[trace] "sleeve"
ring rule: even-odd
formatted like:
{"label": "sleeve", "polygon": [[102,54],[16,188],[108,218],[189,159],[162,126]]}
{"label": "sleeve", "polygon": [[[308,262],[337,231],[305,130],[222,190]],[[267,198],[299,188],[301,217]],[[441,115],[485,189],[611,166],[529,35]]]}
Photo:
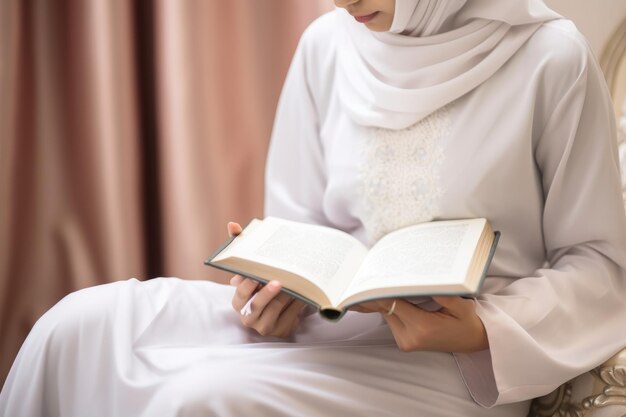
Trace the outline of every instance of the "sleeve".
{"label": "sleeve", "polygon": [[464,380],[475,400],[485,407],[525,400],[547,394],[563,383],[597,366],[626,346],[626,220],[620,185],[615,122],[610,98],[600,68],[587,51],[585,62],[572,85],[568,87],[551,114],[535,149],[535,159],[541,175],[544,198],[543,227],[547,266],[537,270],[530,276],[517,279],[511,284],[493,294],[481,295],[476,301],[476,310],[486,329],[490,347],[488,351],[455,355]]}
{"label": "sleeve", "polygon": [[307,77],[306,54],[307,46],[306,31],[295,53],[279,100],[266,164],[265,181],[265,214],[313,224],[327,224],[322,207],[323,196],[326,185],[326,175],[322,148],[319,136],[318,115]]}

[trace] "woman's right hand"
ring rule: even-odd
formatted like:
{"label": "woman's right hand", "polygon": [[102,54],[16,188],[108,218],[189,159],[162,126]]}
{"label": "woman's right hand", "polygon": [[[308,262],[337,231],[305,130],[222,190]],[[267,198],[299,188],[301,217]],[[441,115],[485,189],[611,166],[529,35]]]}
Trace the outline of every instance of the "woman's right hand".
{"label": "woman's right hand", "polygon": [[[298,327],[306,304],[285,293],[281,292],[281,284],[277,281],[272,281],[265,285],[236,274],[229,283],[237,288],[232,300],[232,305],[239,315],[243,325],[253,329],[263,336],[270,336],[286,338],[292,335]],[[240,225],[233,222],[228,222],[228,232],[230,236],[238,235],[242,230]]]}

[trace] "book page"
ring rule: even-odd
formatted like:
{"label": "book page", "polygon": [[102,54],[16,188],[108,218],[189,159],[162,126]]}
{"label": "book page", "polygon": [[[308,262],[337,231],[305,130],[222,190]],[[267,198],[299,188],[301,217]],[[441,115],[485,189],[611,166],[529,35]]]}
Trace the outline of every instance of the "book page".
{"label": "book page", "polygon": [[400,230],[382,238],[368,254],[346,294],[353,294],[370,288],[385,287],[407,287],[419,285],[433,285],[454,282],[462,282],[474,248],[482,230],[484,222],[479,225],[461,221],[434,222]]}
{"label": "book page", "polygon": [[324,290],[331,300],[337,300],[344,291],[368,251],[358,240],[347,234],[331,228],[304,224],[268,217],[262,223],[257,232],[259,236],[250,242],[242,241],[245,245],[240,245],[239,250],[244,251],[247,259],[274,266],[278,268],[292,272],[312,282]]}

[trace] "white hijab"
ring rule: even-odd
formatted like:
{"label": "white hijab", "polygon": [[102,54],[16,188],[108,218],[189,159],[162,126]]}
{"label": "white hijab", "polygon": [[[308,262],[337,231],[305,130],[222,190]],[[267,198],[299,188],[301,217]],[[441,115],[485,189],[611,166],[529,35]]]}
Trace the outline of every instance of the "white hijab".
{"label": "white hijab", "polygon": [[410,126],[436,110],[450,103],[475,88],[489,78],[511,58],[544,22],[561,17],[539,0],[396,0],[395,14],[389,33],[374,32],[357,22],[344,10],[339,11],[338,90],[344,107],[354,122],[362,125],[398,129]]}

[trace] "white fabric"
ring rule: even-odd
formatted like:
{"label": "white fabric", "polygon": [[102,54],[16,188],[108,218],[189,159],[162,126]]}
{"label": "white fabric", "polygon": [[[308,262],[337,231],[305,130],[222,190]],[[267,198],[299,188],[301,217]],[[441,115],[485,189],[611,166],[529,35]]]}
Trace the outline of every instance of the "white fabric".
{"label": "white fabric", "polygon": [[396,0],[394,18],[389,32],[413,36],[420,36],[425,37],[437,34],[448,21],[454,17],[465,4],[468,0]]}
{"label": "white fabric", "polygon": [[[145,283],[131,281],[88,289],[67,297],[37,323],[21,350],[0,397],[0,416],[183,416],[187,415],[252,416],[416,415],[438,416],[525,416],[529,398],[545,394],[567,380],[594,367],[626,345],[626,220],[621,199],[613,112],[601,73],[584,41],[570,22],[558,20],[541,25],[505,64],[479,86],[403,131],[354,123],[336,87],[343,79],[337,71],[343,16],[337,10],[315,21],[302,37],[281,96],[267,165],[266,214],[337,227],[370,244],[378,234],[429,217],[435,219],[485,217],[503,234],[483,292],[475,304],[489,336],[490,350],[471,354],[401,353],[394,345],[388,330],[377,315],[350,314],[337,325],[311,315],[290,343],[263,338],[243,329],[229,305],[232,289],[209,283],[162,279]],[[393,183],[425,162],[431,165],[430,176],[408,175],[410,187],[379,187],[379,183]],[[378,175],[362,175],[371,166],[394,166],[394,170],[380,169]],[[403,143],[402,153],[392,145],[395,138]],[[386,220],[400,212],[398,223]],[[421,146],[409,143],[412,135]]]}
{"label": "white fabric", "polygon": [[348,314],[340,323],[330,324],[316,315],[307,318],[292,341],[265,338],[243,328],[229,303],[234,289],[209,282],[185,282],[171,277],[141,283],[133,280],[85,289],[65,298],[38,321],[21,350],[0,397],[0,415],[4,417],[176,417],[194,416],[211,417],[282,417],[295,416],[318,417],[339,416],[343,417],[424,415],[431,417],[494,417],[525,416],[528,407],[525,403],[487,410],[474,403],[462,383],[452,355],[444,353],[402,353],[396,347],[388,329],[379,315]]}
{"label": "white fabric", "polygon": [[[409,128],[397,130],[364,126],[354,122],[335,86],[345,80],[335,70],[343,46],[337,39],[345,20],[339,11],[319,19],[305,34],[283,91],[268,161],[266,211],[278,216],[333,226],[348,231],[370,245],[381,233],[415,222],[434,219],[486,217],[502,235],[484,291],[477,301],[477,310],[487,329],[491,352],[456,355],[463,377],[475,399],[486,406],[515,402],[544,394],[604,361],[626,345],[626,220],[622,201],[616,144],[616,127],[612,106],[602,74],[587,45],[572,23],[561,19],[543,24],[509,61],[480,86]],[[413,176],[424,164],[433,166],[430,176]],[[413,134],[418,145],[406,148],[404,144],[406,134]],[[372,165],[379,175],[364,175]],[[430,203],[433,188],[438,198]],[[388,146],[396,138],[399,147]],[[393,185],[406,180],[407,187]],[[378,170],[379,165],[394,168]]]}
{"label": "white fabric", "polygon": [[372,32],[356,21],[343,9],[338,12],[341,17],[337,37],[338,81],[335,86],[339,91],[343,107],[354,122],[366,126],[375,126],[396,129],[405,128],[470,91],[489,78],[512,57],[533,34],[543,22],[560,17],[538,0],[496,0],[486,1],[446,0],[398,0],[391,30],[385,33]]}

